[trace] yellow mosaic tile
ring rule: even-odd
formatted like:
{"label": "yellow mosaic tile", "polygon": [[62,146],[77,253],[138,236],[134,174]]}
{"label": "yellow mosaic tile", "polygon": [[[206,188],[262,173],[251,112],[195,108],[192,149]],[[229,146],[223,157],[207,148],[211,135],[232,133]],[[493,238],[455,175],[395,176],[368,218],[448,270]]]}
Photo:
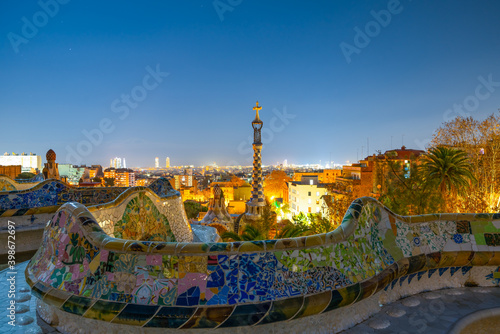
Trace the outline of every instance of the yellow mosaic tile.
{"label": "yellow mosaic tile", "polygon": [[307,247],[311,247],[320,246],[324,243],[321,237],[317,235],[313,235],[311,236],[307,236],[306,239],[305,246]]}

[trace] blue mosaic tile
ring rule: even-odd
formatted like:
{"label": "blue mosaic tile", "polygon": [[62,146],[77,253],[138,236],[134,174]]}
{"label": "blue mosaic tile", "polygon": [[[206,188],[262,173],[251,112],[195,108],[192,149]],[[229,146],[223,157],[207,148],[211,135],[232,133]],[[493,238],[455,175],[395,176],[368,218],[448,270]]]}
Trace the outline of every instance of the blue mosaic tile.
{"label": "blue mosaic tile", "polygon": [[439,276],[442,276],[449,268],[450,267],[447,267],[443,268],[439,268]]}
{"label": "blue mosaic tile", "polygon": [[464,275],[470,271],[472,267],[470,266],[465,266],[463,267],[462,268],[462,275]]}
{"label": "blue mosaic tile", "polygon": [[437,272],[437,269],[430,269],[428,272],[428,278],[432,278],[431,277],[435,272]]}
{"label": "blue mosaic tile", "polygon": [[461,267],[450,267],[450,273],[452,277],[456,272],[460,270]]}
{"label": "blue mosaic tile", "polygon": [[410,284],[414,277],[416,277],[417,273],[413,273],[412,275],[411,273],[408,277],[408,283]]}

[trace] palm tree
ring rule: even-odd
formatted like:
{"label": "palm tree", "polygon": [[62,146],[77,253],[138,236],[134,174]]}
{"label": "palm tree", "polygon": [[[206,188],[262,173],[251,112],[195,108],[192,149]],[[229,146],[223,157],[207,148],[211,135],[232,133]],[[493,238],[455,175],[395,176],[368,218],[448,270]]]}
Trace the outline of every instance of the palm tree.
{"label": "palm tree", "polygon": [[236,233],[232,232],[226,232],[221,235],[221,238],[225,241],[246,241],[261,240],[265,240],[266,238],[264,232],[257,228],[251,225],[246,225],[243,230],[243,233],[240,235]]}
{"label": "palm tree", "polygon": [[302,212],[299,212],[299,214],[292,217],[293,223],[296,225],[303,226],[305,227],[309,225],[308,217]]}
{"label": "palm tree", "polygon": [[291,223],[289,224],[288,224],[276,234],[274,238],[276,239],[291,238],[302,236],[310,234],[310,229],[306,227]]}
{"label": "palm tree", "polygon": [[436,184],[440,191],[443,198],[443,210],[447,208],[447,200],[449,194],[463,194],[465,190],[469,187],[471,183],[476,182],[476,178],[472,172],[472,167],[468,159],[467,153],[461,150],[441,146],[430,149],[428,154],[424,156],[423,165],[423,169],[425,176],[427,182]]}
{"label": "palm tree", "polygon": [[260,218],[257,223],[257,228],[261,231],[265,238],[265,239],[269,239],[271,231],[276,229],[276,214],[272,209],[271,205],[267,202],[265,206],[264,206],[262,214]]}

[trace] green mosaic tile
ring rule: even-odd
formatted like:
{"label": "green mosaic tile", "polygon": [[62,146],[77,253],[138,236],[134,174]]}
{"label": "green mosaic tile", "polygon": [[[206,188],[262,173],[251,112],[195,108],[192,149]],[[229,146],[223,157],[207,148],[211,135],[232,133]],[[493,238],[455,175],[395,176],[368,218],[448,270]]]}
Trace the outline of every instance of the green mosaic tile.
{"label": "green mosaic tile", "polygon": [[378,277],[379,275],[376,276],[360,283],[360,292],[358,297],[355,302],[358,302],[369,297],[375,293],[377,290],[378,292],[377,287],[379,283],[379,279]]}
{"label": "green mosaic tile", "polygon": [[413,256],[409,258],[409,268],[407,274],[411,274],[419,271],[424,270],[424,269],[426,265],[426,258],[425,254],[422,254],[417,256]]}
{"label": "green mosaic tile", "polygon": [[116,316],[116,315],[120,313],[127,304],[125,303],[112,302],[110,301],[98,300],[92,307],[87,310],[83,316],[87,318],[95,319],[108,322],[112,321]]}
{"label": "green mosaic tile", "polygon": [[218,328],[228,327],[251,326],[259,322],[267,313],[271,306],[271,301],[266,303],[239,305],[237,306],[227,320],[224,321]]}
{"label": "green mosaic tile", "polygon": [[224,306],[222,307],[200,308],[199,307],[190,320],[184,324],[181,328],[183,329],[190,328],[214,328],[218,326],[226,320],[231,314],[235,306]]}
{"label": "green mosaic tile", "polygon": [[348,306],[354,303],[357,299],[359,295],[360,291],[360,284],[359,283],[340,289],[332,291],[332,295],[330,303],[324,311],[327,312],[341,307]]}
{"label": "green mosaic tile", "polygon": [[61,290],[55,289],[51,289],[43,298],[44,302],[57,308],[60,308],[64,303],[72,294],[69,293]]}
{"label": "green mosaic tile", "polygon": [[303,317],[314,315],[318,314],[324,311],[331,302],[332,291],[326,291],[315,295],[307,296],[304,298],[304,302],[299,312],[295,315],[293,319],[297,319]]}
{"label": "green mosaic tile", "polygon": [[112,320],[112,323],[127,325],[143,326],[145,324],[154,316],[159,307],[159,306],[146,305],[132,304],[127,304],[125,308]]}
{"label": "green mosaic tile", "polygon": [[37,282],[36,284],[31,287],[31,293],[36,297],[42,300],[45,295],[51,288],[46,286],[40,282]]}
{"label": "green mosaic tile", "polygon": [[289,320],[296,315],[298,311],[302,308],[304,297],[300,296],[301,297],[290,298],[273,302],[271,307],[267,315],[262,320],[259,325],[265,324],[273,322]]}
{"label": "green mosaic tile", "polygon": [[156,314],[144,327],[165,328],[179,328],[189,320],[196,310],[196,307],[162,307]]}
{"label": "green mosaic tile", "polygon": [[486,241],[483,232],[479,232],[481,233],[476,233],[474,234],[474,238],[476,242],[476,245],[486,245]]}
{"label": "green mosaic tile", "polygon": [[82,297],[77,296],[73,295],[64,303],[61,309],[64,311],[75,314],[81,316],[86,312],[89,307],[93,304],[95,300],[93,299]]}

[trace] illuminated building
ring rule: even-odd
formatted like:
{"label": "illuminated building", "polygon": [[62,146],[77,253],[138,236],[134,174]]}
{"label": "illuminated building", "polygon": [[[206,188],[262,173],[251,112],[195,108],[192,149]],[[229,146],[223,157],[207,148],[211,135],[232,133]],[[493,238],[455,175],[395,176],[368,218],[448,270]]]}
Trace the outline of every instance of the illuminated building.
{"label": "illuminated building", "polygon": [[159,159],[157,156],[155,159],[155,168],[159,168]]}
{"label": "illuminated building", "polygon": [[121,187],[132,187],[136,185],[135,178],[135,173],[133,170],[124,168],[117,169],[113,168],[109,168],[104,171],[104,178],[110,178],[114,179],[114,186]]}
{"label": "illuminated building", "polygon": [[174,189],[178,190],[182,187],[197,187],[197,182],[194,176],[191,174],[186,170],[184,174],[178,175],[174,175]]}
{"label": "illuminated building", "polygon": [[78,185],[80,180],[84,175],[85,171],[85,167],[78,167],[71,164],[60,164],[58,165],[60,177],[66,179],[66,182],[72,185]]}
{"label": "illuminated building", "polygon": [[115,179],[115,175],[116,169],[113,167],[109,168],[104,170],[104,178],[108,178]]}
{"label": "illuminated building", "polygon": [[170,159],[168,156],[166,159],[166,168],[170,168]]}
{"label": "illuminated building", "polygon": [[319,183],[317,174],[312,176],[303,176],[301,181],[288,181],[289,191],[289,203],[292,214],[298,215],[301,212],[306,213],[319,213],[321,210],[321,197],[327,194],[326,185]]}
{"label": "illuminated building", "polygon": [[318,182],[323,184],[328,183],[334,183],[336,182],[336,178],[342,174],[342,170],[340,169],[324,169],[324,170],[316,172],[299,172],[295,173],[293,177],[293,181],[301,181],[302,177],[305,176],[318,176]]}
{"label": "illuminated building", "polygon": [[110,160],[110,167],[113,167],[117,169],[120,168],[126,168],[125,163],[125,159],[123,159],[123,164],[122,162],[122,158],[115,157],[115,158]]}
{"label": "illuminated building", "polygon": [[32,153],[28,154],[23,153],[19,155],[20,154],[12,153],[13,154],[6,153],[2,156],[0,156],[0,166],[12,166],[21,165],[21,172],[34,172],[42,170],[42,157]]}

